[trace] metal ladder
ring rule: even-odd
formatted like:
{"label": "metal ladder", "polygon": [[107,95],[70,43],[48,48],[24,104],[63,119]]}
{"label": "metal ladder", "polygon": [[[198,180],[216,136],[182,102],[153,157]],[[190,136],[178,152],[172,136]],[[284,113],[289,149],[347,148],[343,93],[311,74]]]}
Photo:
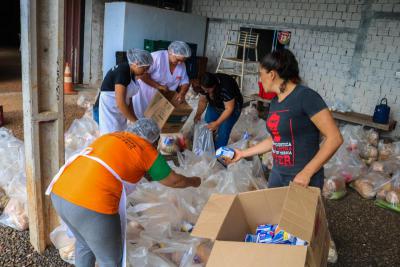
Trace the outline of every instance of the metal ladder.
{"label": "metal ladder", "polygon": [[[259,37],[258,33],[234,30],[229,30],[227,34],[227,39],[219,61],[216,71],[218,73],[223,73],[234,76],[239,80],[240,86],[240,90],[243,91],[243,80],[245,75],[253,75],[258,73],[258,71],[252,71],[247,69],[247,64],[253,64],[258,63],[258,57],[257,48]],[[247,60],[246,58],[247,54],[246,52],[252,48],[255,52],[255,61]],[[226,57],[227,47],[235,47],[235,57]],[[239,47],[242,47],[242,58],[237,58],[238,52]],[[232,63],[228,66],[226,65]]]}

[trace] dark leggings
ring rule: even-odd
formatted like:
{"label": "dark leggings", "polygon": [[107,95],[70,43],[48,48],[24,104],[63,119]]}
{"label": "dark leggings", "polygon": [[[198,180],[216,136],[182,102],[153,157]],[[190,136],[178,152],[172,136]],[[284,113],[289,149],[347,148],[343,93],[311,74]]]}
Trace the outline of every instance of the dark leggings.
{"label": "dark leggings", "polygon": [[[296,175],[289,175],[280,173],[275,170],[273,168],[269,177],[268,184],[269,189],[270,188],[288,186],[290,182],[294,179]],[[324,172],[322,168],[321,170],[316,173],[311,179],[309,185],[310,186],[317,187],[321,189],[322,190],[324,182]]]}

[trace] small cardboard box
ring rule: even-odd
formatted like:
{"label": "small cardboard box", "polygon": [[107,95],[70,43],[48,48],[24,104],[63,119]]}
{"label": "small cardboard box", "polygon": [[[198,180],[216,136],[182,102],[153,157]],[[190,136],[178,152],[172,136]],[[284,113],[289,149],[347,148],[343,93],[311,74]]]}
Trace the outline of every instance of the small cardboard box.
{"label": "small cardboard box", "polygon": [[[206,267],[298,267],[303,266],[318,267],[327,265],[330,237],[324,209],[319,188],[305,188],[292,184],[287,187],[268,189],[242,193],[235,195],[223,195],[215,194],[211,196],[204,208],[192,232],[193,236],[216,240]],[[280,228],[295,236],[307,241],[309,246],[299,246],[270,244],[244,243],[246,234],[255,232],[258,225],[267,224],[279,224]]]}
{"label": "small cardboard box", "polygon": [[157,91],[155,95],[147,108],[144,113],[145,117],[154,119],[160,128],[162,133],[178,133],[181,129],[191,113],[193,109],[185,102],[178,104],[173,101],[174,97],[176,93],[171,91],[163,94]]}

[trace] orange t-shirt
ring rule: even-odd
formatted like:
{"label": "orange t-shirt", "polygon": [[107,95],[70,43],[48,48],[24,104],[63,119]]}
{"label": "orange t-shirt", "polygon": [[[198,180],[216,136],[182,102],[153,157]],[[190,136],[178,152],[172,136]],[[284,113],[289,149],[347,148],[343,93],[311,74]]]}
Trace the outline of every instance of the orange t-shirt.
{"label": "orange t-shirt", "polygon": [[[122,188],[122,184],[107,169],[97,162],[91,159],[80,156],[70,165],[65,170],[54,185],[52,192],[74,204],[100,213],[109,214],[117,214]],[[89,146],[94,150],[88,155],[100,158],[106,163],[125,181],[132,183],[137,183],[151,167],[158,156],[158,152],[148,141],[128,132],[117,132],[105,135],[99,138]]]}

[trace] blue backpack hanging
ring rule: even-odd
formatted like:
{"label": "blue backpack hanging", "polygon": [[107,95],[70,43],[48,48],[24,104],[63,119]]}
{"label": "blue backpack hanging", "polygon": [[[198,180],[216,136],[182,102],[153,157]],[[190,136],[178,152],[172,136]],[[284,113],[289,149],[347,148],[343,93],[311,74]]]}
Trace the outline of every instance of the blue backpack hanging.
{"label": "blue backpack hanging", "polygon": [[387,104],[387,98],[382,98],[379,105],[376,105],[375,110],[373,116],[373,122],[383,124],[387,124],[389,121],[390,108]]}

